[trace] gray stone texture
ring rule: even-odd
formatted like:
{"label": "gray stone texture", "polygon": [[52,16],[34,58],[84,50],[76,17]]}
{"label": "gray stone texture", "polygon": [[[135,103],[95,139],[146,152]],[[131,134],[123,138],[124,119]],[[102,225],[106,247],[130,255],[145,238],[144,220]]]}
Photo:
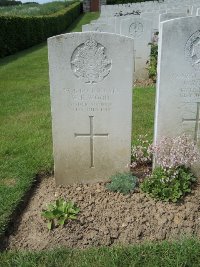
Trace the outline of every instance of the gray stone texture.
{"label": "gray stone texture", "polygon": [[127,164],[130,164],[131,148],[132,100],[133,66],[133,40],[127,37],[108,33],[88,32],[83,33],[73,33],[56,36],[48,39],[49,65],[50,71],[51,103],[53,131],[54,162],[55,164],[55,178],[57,184],[68,184],[78,182],[94,182],[106,180],[112,175],[118,172],[128,171]]}

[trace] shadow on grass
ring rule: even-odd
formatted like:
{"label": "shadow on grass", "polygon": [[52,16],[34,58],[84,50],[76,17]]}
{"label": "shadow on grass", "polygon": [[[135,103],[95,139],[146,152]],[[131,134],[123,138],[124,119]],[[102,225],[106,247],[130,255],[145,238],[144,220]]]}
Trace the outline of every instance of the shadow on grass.
{"label": "shadow on grass", "polygon": [[[79,25],[80,23],[81,25],[81,20],[83,19],[84,15],[85,14],[81,14],[67,29],[64,33],[75,31],[73,30],[76,29]],[[80,26],[80,32],[82,30]]]}
{"label": "shadow on grass", "polygon": [[38,50],[44,48],[47,44],[48,43],[44,42],[42,43],[41,43],[37,45],[31,47],[21,51],[19,51],[12,55],[7,56],[1,59],[0,60],[0,67],[3,66],[4,66],[11,63],[16,60],[17,60],[22,57],[24,57],[31,54],[32,53],[33,53]]}

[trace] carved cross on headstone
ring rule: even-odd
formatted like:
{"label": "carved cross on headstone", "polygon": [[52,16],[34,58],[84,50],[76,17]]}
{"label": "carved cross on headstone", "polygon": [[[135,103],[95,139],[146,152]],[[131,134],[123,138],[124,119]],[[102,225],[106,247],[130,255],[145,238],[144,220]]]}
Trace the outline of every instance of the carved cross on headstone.
{"label": "carved cross on headstone", "polygon": [[90,150],[91,166],[89,167],[93,168],[94,166],[94,138],[97,137],[108,137],[109,134],[108,133],[102,134],[94,133],[94,126],[93,122],[94,116],[89,116],[90,122],[90,133],[85,133],[79,134],[81,133],[74,133],[75,137],[90,137]]}
{"label": "carved cross on headstone", "polygon": [[192,119],[183,119],[183,122],[195,122],[195,126],[194,137],[194,141],[197,142],[198,140],[198,135],[200,128],[200,102],[197,102],[197,105],[196,118]]}

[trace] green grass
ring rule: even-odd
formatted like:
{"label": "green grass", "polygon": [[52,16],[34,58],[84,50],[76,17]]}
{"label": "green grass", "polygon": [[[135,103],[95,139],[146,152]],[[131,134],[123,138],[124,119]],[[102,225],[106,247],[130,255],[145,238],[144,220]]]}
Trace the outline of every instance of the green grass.
{"label": "green grass", "polygon": [[[0,60],[0,147],[0,234],[5,231],[10,216],[20,202],[24,195],[30,188],[38,173],[50,173],[53,169],[52,147],[51,126],[49,84],[48,69],[47,48],[46,43],[40,45]],[[73,27],[73,31],[80,31],[80,25],[87,23],[91,20],[98,17],[99,13],[91,13],[81,16],[75,23]]]}
{"label": "green grass", "polygon": [[154,243],[123,247],[116,247],[108,248],[110,247],[95,248],[87,250],[58,249],[50,251],[36,252],[9,252],[0,254],[0,267],[12,267],[16,266],[27,267],[81,267],[200,267],[200,241],[193,239],[171,243],[170,242]]}
{"label": "green grass", "polygon": [[145,88],[135,88],[133,91],[133,116],[132,127],[133,129],[132,133],[132,137],[133,143],[134,143],[139,135],[147,135],[148,140],[151,142],[153,141],[153,133],[154,117],[155,97],[155,87],[147,87]]}
{"label": "green grass", "polygon": [[43,4],[34,4],[10,6],[0,7],[0,15],[3,16],[39,16],[52,14],[66,7],[74,1],[67,1],[63,2],[55,1],[56,2],[52,2]]}

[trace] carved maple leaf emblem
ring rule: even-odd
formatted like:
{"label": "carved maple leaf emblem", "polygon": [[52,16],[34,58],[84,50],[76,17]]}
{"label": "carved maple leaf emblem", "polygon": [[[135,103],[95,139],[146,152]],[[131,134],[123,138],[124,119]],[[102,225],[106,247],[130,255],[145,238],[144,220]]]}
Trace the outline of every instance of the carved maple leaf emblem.
{"label": "carved maple leaf emblem", "polygon": [[94,39],[90,38],[85,43],[81,45],[76,49],[75,50],[73,54],[71,63],[73,72],[76,76],[81,78],[87,83],[96,83],[103,80],[109,73],[111,69],[111,60],[107,59],[107,57],[105,54],[105,47],[95,41]]}

